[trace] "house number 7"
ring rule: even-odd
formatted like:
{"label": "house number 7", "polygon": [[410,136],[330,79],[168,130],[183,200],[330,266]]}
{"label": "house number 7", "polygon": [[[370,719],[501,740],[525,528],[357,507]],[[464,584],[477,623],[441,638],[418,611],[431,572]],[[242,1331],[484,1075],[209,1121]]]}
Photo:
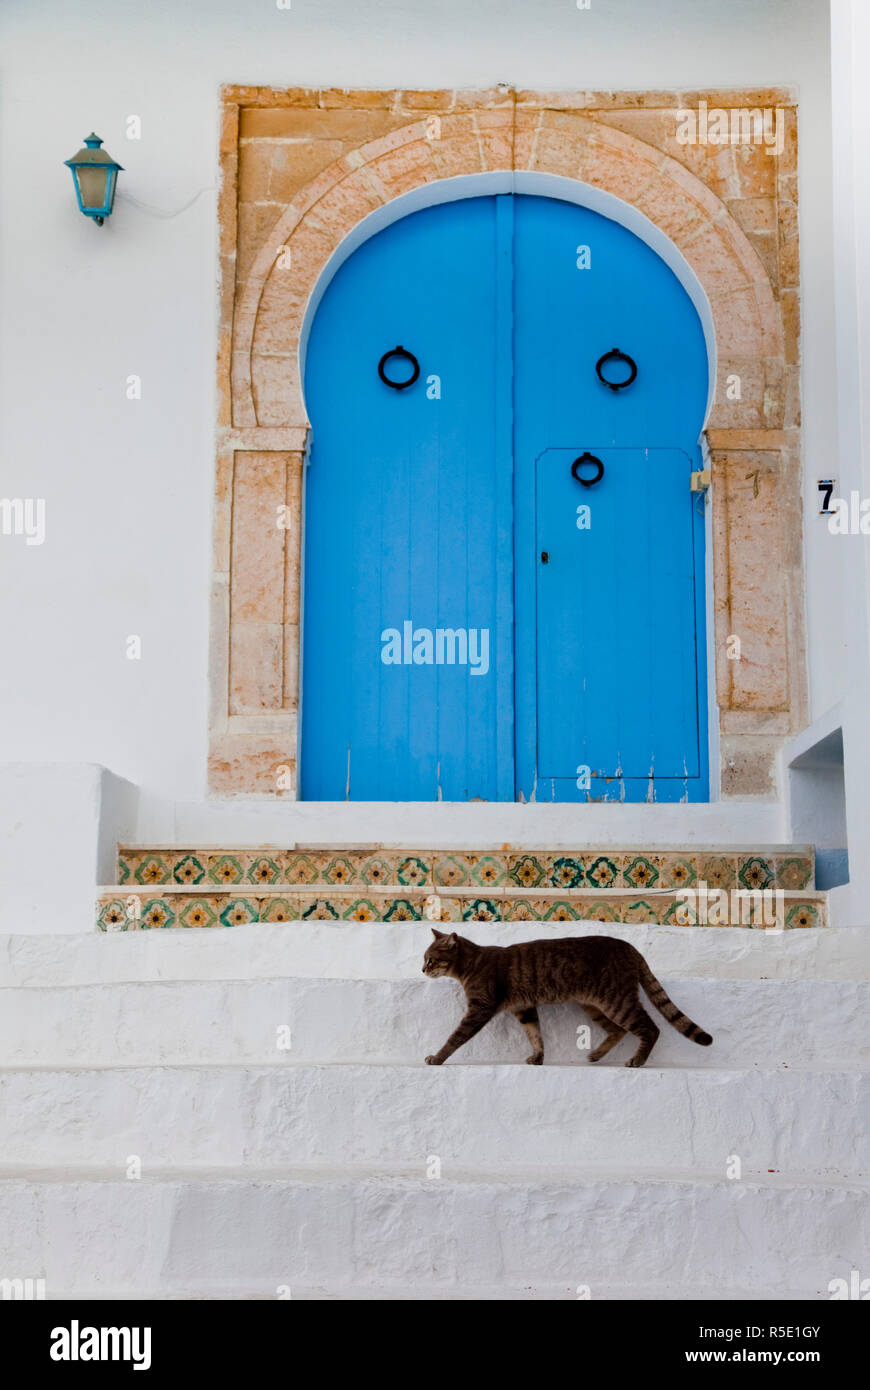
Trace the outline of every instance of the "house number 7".
{"label": "house number 7", "polygon": [[834,479],[820,479],[817,484],[819,493],[822,495],[822,499],[820,509],[820,514],[824,515],[831,514],[833,510],[830,505],[835,483]]}

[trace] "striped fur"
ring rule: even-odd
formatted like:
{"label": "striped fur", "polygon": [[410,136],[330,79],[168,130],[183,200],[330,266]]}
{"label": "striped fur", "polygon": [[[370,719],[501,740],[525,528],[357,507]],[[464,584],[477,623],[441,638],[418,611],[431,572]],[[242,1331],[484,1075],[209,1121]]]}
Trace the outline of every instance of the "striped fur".
{"label": "striped fur", "polygon": [[674,1028],[694,1042],[703,1046],[710,1046],[713,1040],[710,1034],[701,1029],[693,1022],[675,1005],[649,967],[641,955],[640,982],[651,1002]]}
{"label": "striped fur", "polygon": [[423,972],[430,977],[450,976],[462,983],[466,996],[466,1014],[440,1050],[424,1059],[431,1065],[439,1065],[480,1030],[497,1012],[512,1012],[523,1027],[534,1051],[526,1060],[536,1065],[543,1063],[544,1051],[537,1010],[540,1004],[573,1001],[582,1006],[594,1022],[605,1028],[606,1038],[589,1054],[592,1062],[600,1061],[628,1032],[640,1039],[637,1050],[624,1065],[637,1068],[645,1063],[659,1035],[659,1029],[639,1000],[641,985],[652,1003],[675,1029],[699,1045],[709,1045],[713,1039],[677,1008],[635,947],[617,938],[594,936],[533,941],[505,947],[482,947],[454,933],[448,934],[433,928],[434,941],[424,954]]}

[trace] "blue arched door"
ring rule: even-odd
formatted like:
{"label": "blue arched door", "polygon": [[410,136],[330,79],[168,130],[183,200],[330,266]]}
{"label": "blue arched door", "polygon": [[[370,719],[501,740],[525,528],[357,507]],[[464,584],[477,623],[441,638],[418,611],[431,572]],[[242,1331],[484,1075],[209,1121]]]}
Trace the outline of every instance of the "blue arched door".
{"label": "blue arched door", "polygon": [[[334,276],[316,313],[308,345],[305,386],[313,440],[306,485],[301,790],[307,800],[545,800],[703,800],[707,797],[703,509],[690,487],[707,392],[706,350],[697,313],[676,277],[644,242],[608,218],[555,199],[507,195],[442,204],[404,218],[363,244]],[[637,362],[632,384],[616,391],[596,374],[596,362],[614,346]],[[630,368],[613,357],[600,369],[616,383]],[[598,460],[571,469],[584,452]]]}

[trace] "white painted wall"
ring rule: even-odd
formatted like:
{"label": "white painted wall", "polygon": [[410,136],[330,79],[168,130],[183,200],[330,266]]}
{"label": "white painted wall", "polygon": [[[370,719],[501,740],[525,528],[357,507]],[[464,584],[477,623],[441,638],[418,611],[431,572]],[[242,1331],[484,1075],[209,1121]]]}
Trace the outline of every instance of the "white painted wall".
{"label": "white painted wall", "polygon": [[[71,0],[64,7],[5,0],[0,15],[0,303],[0,495],[45,498],[48,510],[45,545],[27,547],[21,538],[0,537],[0,584],[6,599],[0,614],[0,760],[96,762],[166,798],[195,801],[205,794],[208,607],[212,508],[216,294],[216,162],[218,87],[224,81],[301,85],[437,87],[505,82],[541,88],[640,88],[787,84],[798,88],[801,104],[801,230],[804,272],[804,414],[810,479],[830,468],[835,410],[828,20],[825,0],[594,0],[588,12],[558,0],[294,0],[288,12],[269,0],[169,0],[120,6],[113,0]],[[843,687],[840,556],[822,526],[808,526],[809,615],[814,714],[839,698]],[[124,166],[115,216],[100,230],[78,214],[64,161],[93,127]],[[135,371],[144,380],[141,403],[125,400],[125,378]],[[125,118],[134,112],[142,117],[143,140],[126,141]],[[142,661],[125,658],[127,634],[143,637]],[[131,197],[167,212],[183,208],[198,193],[188,210],[164,218],[124,200]]]}
{"label": "white painted wall", "polygon": [[0,763],[0,933],[31,933],[62,934],[94,930],[94,883],[116,880],[115,837],[133,837],[137,826],[138,800],[135,787],[94,764]]}
{"label": "white painted wall", "polygon": [[[832,0],[833,170],[834,174],[837,358],[839,381],[837,408],[839,439],[838,469],[843,480],[843,496],[856,489],[864,499],[870,496],[870,177],[866,153],[870,136],[870,94],[867,89],[866,68],[870,52],[870,7],[862,0]],[[868,567],[868,540],[861,536],[832,536],[843,579],[841,600],[845,640],[845,676],[841,715],[843,732],[847,830],[851,881],[832,895],[837,921],[858,925],[868,922],[867,906],[870,883],[870,659]]]}

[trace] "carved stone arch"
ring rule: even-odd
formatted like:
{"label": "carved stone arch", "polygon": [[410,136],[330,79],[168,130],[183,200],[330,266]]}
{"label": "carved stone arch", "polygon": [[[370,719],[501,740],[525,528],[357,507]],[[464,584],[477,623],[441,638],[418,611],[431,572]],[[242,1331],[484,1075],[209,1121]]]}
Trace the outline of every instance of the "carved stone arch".
{"label": "carved stone arch", "polygon": [[[716,693],[723,752],[723,795],[771,795],[776,745],[803,720],[805,697],[800,521],[798,431],[786,426],[786,350],[782,310],[764,262],[726,203],[692,169],[662,149],[588,114],[512,102],[423,116],[349,148],[294,192],[257,251],[234,297],[231,357],[231,420],[219,463],[216,584],[212,674],[212,785],[220,791],[294,793],[298,694],[301,475],[307,421],[299,367],[307,312],[347,249],[406,212],[451,196],[471,196],[476,179],[499,174],[519,192],[529,175],[573,181],[579,202],[611,199],[618,219],[689,268],[702,293],[714,379],[706,427],[713,472],[712,511]],[[289,522],[271,542],[267,563],[254,565],[240,543],[265,498],[287,510]],[[742,660],[729,660],[727,638],[740,635]],[[287,786],[276,786],[275,764],[291,768]]]}
{"label": "carved stone arch", "polygon": [[[298,356],[306,304],[336,249],[368,217],[403,194],[441,179],[426,121],[418,121],[359,148],[353,160],[345,156],[326,169],[289,204],[254,263],[239,300],[234,329],[233,400],[236,425],[297,426],[307,424],[299,379]],[[680,163],[634,137],[583,117],[545,112],[527,164],[512,169],[565,177],[619,199],[645,217],[682,255],[706,294],[711,310],[720,376],[738,372],[763,416],[767,372],[758,372],[759,364],[775,364],[782,358],[782,327],[767,272],[755,249],[721,200]],[[451,133],[456,118],[444,118],[441,138],[451,143],[451,177],[488,173],[480,143],[470,128]],[[715,402],[710,427],[734,425],[726,401]],[[396,152],[403,154],[401,179],[396,176]]]}

